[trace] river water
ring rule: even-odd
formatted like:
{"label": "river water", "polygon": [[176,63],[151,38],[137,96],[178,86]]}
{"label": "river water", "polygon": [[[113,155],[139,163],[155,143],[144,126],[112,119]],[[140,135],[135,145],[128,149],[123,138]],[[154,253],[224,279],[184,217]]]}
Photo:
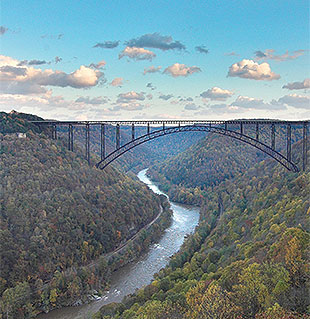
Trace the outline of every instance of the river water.
{"label": "river water", "polygon": [[[154,274],[167,265],[171,256],[179,250],[184,240],[184,236],[193,232],[199,221],[199,209],[195,207],[186,206],[172,202],[170,202],[173,213],[173,218],[171,226],[167,228],[159,241],[151,246],[149,250],[145,253],[136,261],[125,266],[112,274],[111,281],[111,288],[103,295],[101,299],[81,306],[73,307],[67,307],[51,311],[49,314],[42,314],[37,317],[40,319],[88,319],[104,305],[113,302],[121,302],[124,296],[132,293],[137,289],[149,284],[152,280]],[[150,188],[156,194],[165,194],[159,190],[157,186],[146,176],[147,168],[138,173],[138,178]]]}

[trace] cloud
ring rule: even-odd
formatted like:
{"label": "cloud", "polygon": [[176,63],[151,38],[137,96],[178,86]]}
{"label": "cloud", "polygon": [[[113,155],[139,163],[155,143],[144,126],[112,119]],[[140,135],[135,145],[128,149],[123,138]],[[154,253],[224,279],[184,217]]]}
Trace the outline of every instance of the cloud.
{"label": "cloud", "polygon": [[131,47],[127,46],[119,55],[119,59],[120,59],[126,56],[129,58],[136,60],[151,60],[156,57],[156,54],[151,51],[141,48],[135,47]]}
{"label": "cloud", "polygon": [[62,33],[54,35],[49,35],[47,34],[41,35],[41,38],[43,39],[47,38],[45,39],[55,39],[59,40],[65,35]]}
{"label": "cloud", "polygon": [[166,94],[168,95],[161,94],[159,97],[159,99],[162,99],[167,101],[168,100],[174,96],[171,94]]}
{"label": "cloud", "polygon": [[193,103],[188,103],[190,104],[186,104],[184,108],[186,110],[197,110],[201,108],[201,106],[197,106],[197,105]]}
{"label": "cloud", "polygon": [[5,93],[20,94],[27,94],[42,93],[46,91],[45,86],[69,87],[78,88],[88,88],[97,85],[99,81],[103,81],[104,74],[100,71],[81,65],[79,69],[69,74],[58,70],[54,71],[50,69],[44,70],[35,68],[32,66],[27,66],[19,67],[20,61],[14,59],[10,57],[0,56],[0,72],[1,88]]}
{"label": "cloud", "polygon": [[115,48],[119,45],[120,41],[106,41],[104,42],[95,44],[93,47],[94,48],[98,48],[111,49]]}
{"label": "cloud", "polygon": [[282,110],[287,108],[283,105],[284,104],[278,103],[274,100],[270,103],[266,103],[261,99],[253,98],[245,96],[238,96],[238,97],[234,102],[229,105],[247,109],[258,109],[277,110]]}
{"label": "cloud", "polygon": [[309,89],[310,87],[310,78],[306,78],[303,82],[295,82],[289,83],[283,86],[282,88],[285,88],[291,90],[305,89]]}
{"label": "cloud", "polygon": [[232,52],[224,53],[225,56],[238,56],[240,55],[235,52],[233,50]]}
{"label": "cloud", "polygon": [[145,68],[143,73],[144,75],[148,73],[153,73],[160,72],[160,71],[162,67],[161,66],[155,67],[156,66],[151,66],[147,68]]}
{"label": "cloud", "polygon": [[275,73],[271,71],[269,64],[265,62],[261,64],[257,63],[252,60],[243,59],[243,60],[230,66],[228,74],[229,77],[237,77],[256,80],[265,80],[269,81],[279,79],[281,75],[275,74]]}
{"label": "cloud", "polygon": [[190,67],[183,64],[176,63],[166,68],[163,73],[168,74],[174,77],[185,76],[185,77],[189,75],[194,73],[201,72],[201,69],[198,67],[194,66]]}
{"label": "cloud", "polygon": [[281,55],[274,55],[275,50],[271,49],[267,49],[265,52],[259,51],[255,51],[254,53],[257,60],[262,60],[260,59],[267,60],[284,61],[291,60],[295,59],[302,55],[306,52],[305,50],[301,50],[293,51],[291,56],[287,50],[286,53],[285,53]]}
{"label": "cloud", "polygon": [[154,90],[157,88],[151,84],[153,83],[148,82],[150,83],[147,83],[146,87],[152,89],[150,90]]}
{"label": "cloud", "polygon": [[181,42],[177,41],[173,41],[173,38],[170,36],[163,36],[158,33],[155,33],[151,34],[146,34],[141,36],[141,37],[134,39],[132,39],[124,43],[129,47],[133,47],[144,48],[144,47],[153,48],[159,49],[164,51],[177,49],[178,50],[185,50],[186,47]]}
{"label": "cloud", "polygon": [[57,56],[56,56],[54,60],[56,64],[62,61],[62,58]]}
{"label": "cloud", "polygon": [[142,110],[150,106],[146,105],[144,105],[138,102],[126,102],[128,103],[123,103],[115,105],[114,107],[109,109],[111,111],[118,111],[122,110],[127,111],[135,111]]}
{"label": "cloud", "polygon": [[201,93],[200,96],[204,98],[208,98],[212,100],[224,101],[228,98],[232,96],[234,93],[234,92],[216,87],[211,88],[213,89],[208,89],[208,90]]}
{"label": "cloud", "polygon": [[121,87],[123,84],[123,79],[124,78],[121,77],[113,79],[111,83],[109,84],[112,86],[117,87]]}
{"label": "cloud", "polygon": [[103,60],[102,60],[97,63],[92,63],[88,66],[96,69],[98,69],[103,68],[106,64],[107,63]]}
{"label": "cloud", "polygon": [[40,65],[47,64],[48,62],[44,60],[30,60],[28,63],[28,65]]}
{"label": "cloud", "polygon": [[154,99],[153,98],[153,95],[150,93],[146,95],[146,98],[150,100]]}
{"label": "cloud", "polygon": [[76,103],[83,103],[87,104],[96,105],[104,104],[108,101],[102,97],[101,96],[92,98],[88,96],[84,97],[80,97],[75,100]]}
{"label": "cloud", "polygon": [[9,29],[3,26],[0,26],[0,36],[5,34],[8,30]]}
{"label": "cloud", "polygon": [[286,104],[290,106],[292,106],[296,108],[309,109],[310,111],[310,97],[308,96],[299,95],[295,94],[290,94],[279,98],[278,102],[281,103]]}
{"label": "cloud", "polygon": [[209,53],[209,49],[205,49],[207,48],[204,46],[196,46],[195,48],[197,52],[207,54]]}
{"label": "cloud", "polygon": [[142,92],[140,93],[133,91],[129,91],[131,92],[123,93],[119,94],[118,96],[117,103],[133,101],[137,101],[137,100],[141,101],[145,100],[145,97],[143,93]]}

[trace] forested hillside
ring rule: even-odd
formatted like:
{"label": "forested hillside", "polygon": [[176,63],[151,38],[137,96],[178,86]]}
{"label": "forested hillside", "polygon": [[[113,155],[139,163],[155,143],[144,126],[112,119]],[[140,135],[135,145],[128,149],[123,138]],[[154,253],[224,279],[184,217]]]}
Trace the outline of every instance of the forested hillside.
{"label": "forested hillside", "polygon": [[[202,199],[206,194],[208,187],[217,185],[224,180],[230,179],[244,172],[255,164],[263,160],[268,158],[264,153],[257,149],[240,141],[213,133],[208,135],[197,143],[193,145],[183,152],[161,163],[151,166],[148,172],[154,180],[160,183],[162,189],[167,192],[171,199],[183,203],[200,205]],[[277,130],[276,149],[285,154],[286,131],[284,127],[279,126]],[[270,145],[270,131],[266,126],[261,128],[260,139],[265,144]],[[301,134],[301,128],[293,132],[292,141],[300,140]],[[255,131],[250,127],[246,133],[250,136],[255,135]]]}
{"label": "forested hillside", "polygon": [[[103,307],[95,318],[112,318],[135,319],[150,318],[155,319],[172,318],[176,319],[195,318],[252,318],[261,319],[310,318],[310,263],[309,259],[310,225],[310,171],[309,166],[306,172],[290,173],[276,162],[272,161],[263,161],[235,177],[218,183],[216,186],[209,186],[204,194],[198,194],[202,203],[200,224],[194,234],[188,238],[180,251],[171,259],[170,264],[157,275],[152,283],[118,305]],[[301,162],[301,153],[297,151],[301,145],[294,145],[295,162]]]}
{"label": "forested hillside", "polygon": [[[1,313],[9,318],[30,317],[40,310],[47,310],[72,303],[95,290],[107,286],[110,270],[117,268],[99,256],[112,251],[120,246],[156,217],[161,210],[160,205],[165,205],[162,200],[144,185],[110,167],[102,171],[88,165],[79,149],[69,153],[63,140],[54,141],[32,132],[32,125],[21,117],[17,120],[9,115],[3,123],[2,129],[7,132],[27,131],[27,138],[19,138],[14,135],[0,135],[1,146],[0,151],[1,160],[0,171],[0,244],[1,260],[0,279]],[[145,238],[143,242],[130,253],[125,254],[122,261],[118,261],[118,265],[126,263],[126,256],[131,259],[142,251],[151,239]],[[161,222],[154,228],[158,236],[166,225]],[[161,219],[168,222],[170,215],[166,206]],[[94,261],[93,267],[85,267]]]}

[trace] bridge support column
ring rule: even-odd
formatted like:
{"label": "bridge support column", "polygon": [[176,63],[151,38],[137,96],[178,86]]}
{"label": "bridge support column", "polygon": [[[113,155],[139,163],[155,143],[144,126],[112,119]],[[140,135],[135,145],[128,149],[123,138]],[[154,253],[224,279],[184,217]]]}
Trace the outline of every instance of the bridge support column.
{"label": "bridge support column", "polygon": [[135,127],[133,122],[132,125],[132,142],[135,138]]}
{"label": "bridge support column", "polygon": [[72,124],[69,124],[68,131],[68,149],[69,151],[73,151],[73,128]]}
{"label": "bridge support column", "polygon": [[105,124],[101,124],[101,144],[100,142],[101,148],[101,159],[102,161],[105,157]]}
{"label": "bridge support column", "polygon": [[224,128],[226,132],[228,128],[228,125],[226,121],[225,120]]}
{"label": "bridge support column", "polygon": [[150,123],[147,123],[147,133],[149,136],[150,132]]}
{"label": "bridge support column", "polygon": [[165,134],[165,123],[163,121],[163,130]]}
{"label": "bridge support column", "polygon": [[287,127],[287,160],[290,161],[291,161],[291,124],[288,124]]}
{"label": "bridge support column", "polygon": [[57,138],[57,127],[54,123],[51,127],[51,129],[52,135],[51,133],[52,140],[56,140]]}
{"label": "bridge support column", "polygon": [[243,124],[244,123],[240,122],[240,133],[243,134]]}
{"label": "bridge support column", "polygon": [[90,139],[89,128],[89,124],[87,123],[85,127],[86,129],[86,143],[85,147],[86,151],[86,159],[89,165],[90,165]]}
{"label": "bridge support column", "polygon": [[271,148],[275,150],[275,123],[272,123],[271,130]]}
{"label": "bridge support column", "polygon": [[305,171],[307,164],[307,122],[304,122],[303,125],[303,171]]}
{"label": "bridge support column", "polygon": [[120,126],[118,123],[116,126],[116,149],[119,149],[120,147]]}
{"label": "bridge support column", "polygon": [[259,123],[256,123],[256,140],[259,141]]}

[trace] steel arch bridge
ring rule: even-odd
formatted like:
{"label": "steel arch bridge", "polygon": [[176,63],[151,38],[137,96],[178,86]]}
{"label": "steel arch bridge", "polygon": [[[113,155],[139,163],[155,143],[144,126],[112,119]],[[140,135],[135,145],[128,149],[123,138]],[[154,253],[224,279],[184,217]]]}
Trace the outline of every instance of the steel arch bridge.
{"label": "steel arch bridge", "polygon": [[[297,128],[302,129],[302,169],[305,170],[307,163],[307,143],[308,127],[309,121],[285,121],[263,120],[245,120],[223,121],[177,120],[163,120],[159,121],[33,121],[31,122],[41,127],[50,127],[52,138],[57,140],[57,128],[67,126],[68,140],[68,149],[73,152],[73,143],[74,139],[73,132],[73,127],[80,126],[85,126],[85,141],[86,159],[90,164],[90,126],[100,126],[100,138],[101,160],[95,165],[102,170],[119,157],[137,146],[165,135],[182,132],[200,131],[201,132],[211,132],[236,139],[252,146],[273,158],[290,171],[298,172],[299,168],[292,160],[292,129]],[[284,155],[276,150],[276,128],[280,126],[286,126],[286,154]],[[115,137],[115,149],[106,155],[106,126],[114,126],[116,130]],[[120,141],[121,133],[121,126],[131,127],[131,140],[125,144],[121,145]],[[267,127],[270,138],[270,146],[266,142],[261,140],[261,126]],[[138,125],[138,128],[145,127],[146,131],[141,136],[137,137],[135,133],[135,129]],[[255,137],[250,136],[245,132],[249,126],[254,127]]]}

